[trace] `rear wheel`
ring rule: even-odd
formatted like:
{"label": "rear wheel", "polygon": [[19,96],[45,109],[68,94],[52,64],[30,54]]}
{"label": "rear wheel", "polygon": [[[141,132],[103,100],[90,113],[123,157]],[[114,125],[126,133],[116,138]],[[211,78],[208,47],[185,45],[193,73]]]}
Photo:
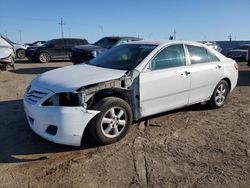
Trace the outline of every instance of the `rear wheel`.
{"label": "rear wheel", "polygon": [[213,108],[219,108],[223,106],[224,105],[227,98],[229,92],[229,88],[228,84],[225,80],[221,80],[216,87],[214,91],[212,96],[208,102],[209,106]]}
{"label": "rear wheel", "polygon": [[25,57],[25,50],[23,49],[19,49],[19,51],[18,49],[16,53],[17,57],[17,58],[22,59],[26,58]]}
{"label": "rear wheel", "polygon": [[50,55],[46,52],[43,52],[39,54],[38,59],[40,63],[45,63],[49,62],[51,58],[50,59]]}
{"label": "rear wheel", "polygon": [[101,112],[95,117],[90,126],[90,132],[91,134],[96,140],[102,144],[110,144],[119,140],[123,137],[125,136],[129,129],[129,127],[132,121],[132,111],[130,107],[127,102],[118,98],[114,97],[108,97],[101,100],[95,105],[94,104],[93,110],[97,110]]}

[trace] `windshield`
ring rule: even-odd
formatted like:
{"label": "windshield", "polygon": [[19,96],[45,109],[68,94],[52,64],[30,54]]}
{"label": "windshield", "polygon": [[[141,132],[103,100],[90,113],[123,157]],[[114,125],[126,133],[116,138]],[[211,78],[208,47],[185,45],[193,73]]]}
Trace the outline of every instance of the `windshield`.
{"label": "windshield", "polygon": [[49,41],[45,42],[44,46],[50,46],[54,40],[47,40]]}
{"label": "windshield", "polygon": [[104,37],[106,38],[103,38],[93,44],[103,47],[104,48],[105,48],[109,49],[113,47],[120,39],[118,38],[110,38]]}
{"label": "windshield", "polygon": [[140,64],[145,57],[154,49],[156,48],[156,45],[152,45],[134,44],[125,44],[112,48],[112,49],[89,61],[88,64],[101,67],[114,69],[125,70],[133,70],[136,66]]}

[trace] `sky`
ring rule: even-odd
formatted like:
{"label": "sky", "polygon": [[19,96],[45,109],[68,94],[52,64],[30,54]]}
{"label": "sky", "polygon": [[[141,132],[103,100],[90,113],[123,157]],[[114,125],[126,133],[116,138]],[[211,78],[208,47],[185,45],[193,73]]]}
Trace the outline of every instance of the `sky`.
{"label": "sky", "polygon": [[33,42],[37,40],[47,40],[61,37],[61,28],[59,24],[61,18],[63,18],[65,24],[63,27],[64,33],[64,37],[70,37],[85,38],[90,42],[94,42],[104,36],[122,35],[131,36],[138,36],[147,40],[157,40],[168,39],[176,30],[176,39],[183,40],[212,40],[228,40],[230,33],[233,40],[250,40],[250,0],[41,0],[0,0],[0,34],[16,42]]}

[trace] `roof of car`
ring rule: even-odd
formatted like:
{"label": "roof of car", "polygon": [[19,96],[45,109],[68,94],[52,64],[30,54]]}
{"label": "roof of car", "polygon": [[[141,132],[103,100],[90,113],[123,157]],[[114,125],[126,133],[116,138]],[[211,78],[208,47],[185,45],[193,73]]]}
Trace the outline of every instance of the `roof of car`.
{"label": "roof of car", "polygon": [[66,39],[66,40],[70,39],[79,40],[87,40],[84,38],[56,38],[54,39],[50,39],[53,40],[65,40]]}
{"label": "roof of car", "polygon": [[138,40],[143,40],[141,38],[128,36],[108,36],[103,38],[107,38],[120,39],[125,39]]}
{"label": "roof of car", "polygon": [[170,40],[162,40],[148,41],[144,40],[142,41],[136,41],[131,43],[135,44],[139,44],[152,45],[158,45],[173,44],[186,44],[201,45],[205,45],[197,42],[191,41],[186,41]]}

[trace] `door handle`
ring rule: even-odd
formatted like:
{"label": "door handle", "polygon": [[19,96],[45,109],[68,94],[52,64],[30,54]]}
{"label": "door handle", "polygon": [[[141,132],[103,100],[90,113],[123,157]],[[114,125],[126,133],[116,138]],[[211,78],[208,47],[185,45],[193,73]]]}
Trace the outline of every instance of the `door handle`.
{"label": "door handle", "polygon": [[217,69],[221,69],[223,67],[221,65],[217,65],[216,68]]}
{"label": "door handle", "polygon": [[188,71],[184,71],[184,72],[180,74],[183,76],[187,76],[192,73]]}

